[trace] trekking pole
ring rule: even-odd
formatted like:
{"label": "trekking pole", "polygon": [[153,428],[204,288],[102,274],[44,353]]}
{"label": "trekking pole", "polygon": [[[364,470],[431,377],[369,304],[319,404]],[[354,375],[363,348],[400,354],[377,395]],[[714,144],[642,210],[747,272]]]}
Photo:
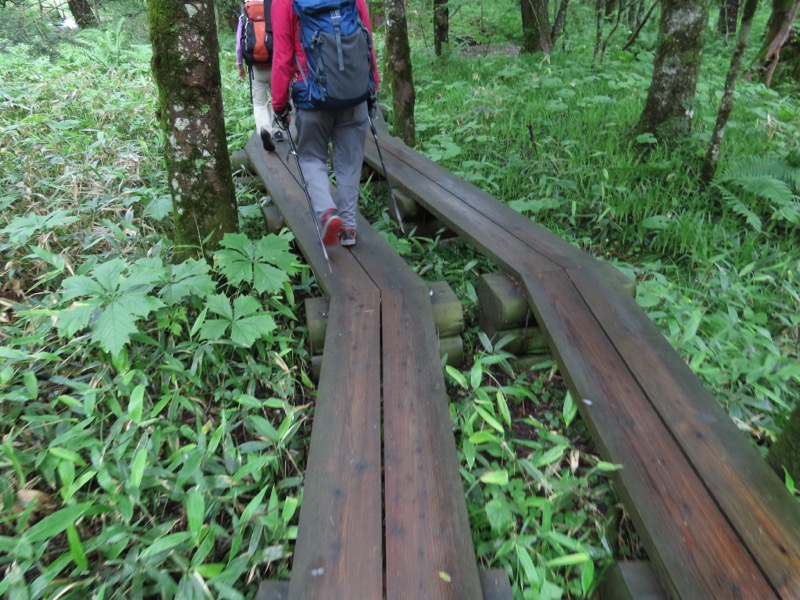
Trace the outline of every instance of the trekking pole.
{"label": "trekking pole", "polygon": [[376,146],[383,171],[386,180],[391,202],[391,207],[394,214],[394,217],[400,229],[401,233],[405,233],[403,224],[399,209],[386,168],[378,140],[377,131],[372,119],[368,112],[368,118],[370,127]]}
{"label": "trekking pole", "polygon": [[294,155],[297,165],[301,181],[308,203],[311,214],[323,253],[326,262],[331,273],[333,272],[330,261],[323,239],[319,225],[305,178],[300,164],[299,157],[296,146],[287,123],[285,127],[281,126],[286,132],[290,148],[290,153]]}

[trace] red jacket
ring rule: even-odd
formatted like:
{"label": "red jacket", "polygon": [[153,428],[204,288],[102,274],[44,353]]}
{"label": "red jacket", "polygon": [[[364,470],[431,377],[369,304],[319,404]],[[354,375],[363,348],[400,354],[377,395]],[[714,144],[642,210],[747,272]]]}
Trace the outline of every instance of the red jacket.
{"label": "red jacket", "polygon": [[[286,107],[290,99],[290,84],[297,78],[303,78],[295,61],[295,55],[297,55],[304,71],[307,70],[305,54],[300,39],[298,18],[292,7],[292,0],[273,0],[271,12],[273,35],[272,68],[271,83],[272,104],[274,111],[281,111]],[[357,0],[357,6],[363,23],[372,34],[368,11],[365,0]],[[377,59],[373,45],[373,75],[376,93],[380,82],[377,67]]]}

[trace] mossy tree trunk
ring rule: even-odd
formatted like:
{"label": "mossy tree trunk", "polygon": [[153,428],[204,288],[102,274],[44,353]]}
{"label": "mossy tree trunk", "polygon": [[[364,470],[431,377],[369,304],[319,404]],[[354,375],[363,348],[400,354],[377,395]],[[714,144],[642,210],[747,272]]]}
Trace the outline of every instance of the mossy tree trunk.
{"label": "mossy tree trunk", "polygon": [[640,132],[650,132],[658,139],[667,142],[685,137],[690,133],[693,121],[694,102],[703,53],[705,35],[709,14],[709,0],[664,0],[659,27],[659,38],[654,61],[653,75],[646,102],[638,126]]}
{"label": "mossy tree trunk", "polygon": [[785,468],[798,486],[800,483],[800,402],[798,402],[775,443],[771,448],[768,454],[768,462],[783,480]]}
{"label": "mossy tree trunk", "polygon": [[213,0],[197,0],[193,3],[180,3],[169,0],[147,0],[148,23],[153,50],[152,69],[159,93],[158,104],[160,119],[165,135],[165,159],[174,209],[176,259],[212,253],[225,233],[237,231],[237,207],[225,132],[219,63],[219,49]]}
{"label": "mossy tree trunk", "polygon": [[384,77],[391,88],[394,116],[393,126],[394,134],[412,148],[415,144],[415,121],[414,117],[415,99],[415,90],[413,80],[413,72],[408,37],[406,13],[404,0],[384,0],[385,28],[386,71]]}
{"label": "mossy tree trunk", "polygon": [[97,20],[92,10],[90,3],[86,0],[68,0],[68,5],[71,13],[78,27],[83,29],[97,26]]}
{"label": "mossy tree trunk", "polygon": [[434,46],[436,55],[441,57],[443,49],[447,47],[449,43],[449,11],[448,0],[434,0],[434,17],[433,21],[434,25]]}
{"label": "mossy tree trunk", "polygon": [[742,60],[748,44],[748,40],[757,6],[759,0],[746,0],[742,17],[742,21],[738,36],[736,45],[726,79],[723,95],[708,150],[702,166],[701,177],[702,184],[709,184],[714,177],[721,149],[721,145],[729,118],[734,106],[736,86],[741,68]]}

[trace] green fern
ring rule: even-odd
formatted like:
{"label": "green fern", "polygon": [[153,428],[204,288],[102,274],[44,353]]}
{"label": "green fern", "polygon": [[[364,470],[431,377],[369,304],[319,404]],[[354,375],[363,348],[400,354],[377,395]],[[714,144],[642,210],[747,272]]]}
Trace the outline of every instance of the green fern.
{"label": "green fern", "polygon": [[728,165],[715,182],[728,209],[744,217],[748,225],[757,231],[761,231],[764,222],[786,222],[792,224],[800,223],[800,199],[797,194],[800,184],[800,166],[788,157],[762,156],[737,161]]}

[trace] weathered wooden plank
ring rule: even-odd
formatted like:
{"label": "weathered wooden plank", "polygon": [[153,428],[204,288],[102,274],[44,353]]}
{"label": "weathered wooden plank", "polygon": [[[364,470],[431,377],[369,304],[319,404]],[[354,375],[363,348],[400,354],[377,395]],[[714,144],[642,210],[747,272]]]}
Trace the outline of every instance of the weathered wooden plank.
{"label": "weathered wooden plank", "polygon": [[615,562],[609,570],[598,591],[598,600],[666,600],[666,596],[650,564],[645,561],[627,561],[625,562]]}
{"label": "weathered wooden plank", "polygon": [[[484,600],[513,600],[513,594],[507,574],[501,569],[494,569],[490,570],[482,570],[479,574]],[[265,580],[259,585],[256,600],[288,600],[288,594],[289,582],[282,580]],[[662,600],[655,598],[638,600]]]}
{"label": "weathered wooden plank", "polygon": [[296,167],[293,163],[293,157],[287,155],[283,148],[289,145],[280,146],[280,151],[272,153],[265,153],[258,137],[254,134],[247,143],[246,148],[254,169],[265,185],[289,228],[291,229],[303,254],[311,268],[319,284],[328,296],[339,292],[345,293],[351,291],[367,291],[374,288],[368,278],[364,276],[363,270],[348,251],[338,245],[328,247],[332,271],[328,267],[323,254],[307,200],[302,188],[295,177]]}
{"label": "weathered wooden plank", "polygon": [[[400,159],[392,154],[383,153],[392,182],[421,204],[450,228],[468,240],[508,271],[514,271],[513,266],[517,257],[526,256],[526,260],[531,267],[541,270],[552,270],[560,267],[554,261],[510,235],[508,231],[487,218],[484,214],[433,179],[426,173],[409,164],[410,157],[404,156]],[[370,164],[376,164],[377,152],[373,143],[368,143],[365,158]],[[500,206],[499,202],[483,194],[483,201]],[[426,169],[434,164],[423,163]],[[520,220],[520,215],[515,213]]]}
{"label": "weathered wooden plank", "polygon": [[721,508],[782,598],[800,598],[800,505],[787,491],[782,482],[739,430],[698,378],[629,295],[617,293],[606,280],[584,271],[570,270],[569,276],[634,376]]}
{"label": "weathered wooden plank", "polygon": [[[395,186],[405,191],[417,202],[463,236],[471,239],[480,236],[481,231],[475,231],[464,217],[468,215],[467,207],[484,216],[484,225],[489,236],[503,238],[511,236],[523,241],[536,253],[561,266],[579,266],[586,263],[589,257],[580,250],[491,196],[476,186],[440,166],[426,157],[410,149],[396,138],[384,136],[381,140],[381,148],[389,176]],[[374,142],[369,140],[366,147],[365,160],[377,170],[381,170]],[[457,198],[461,206],[459,210],[453,210],[452,198]],[[486,221],[493,223],[501,231],[495,231]],[[530,257],[533,261],[538,262],[538,257]]]}
{"label": "weathered wooden plank", "polygon": [[384,445],[386,548],[386,599],[391,600],[413,598],[465,600],[480,599],[482,595],[449,413],[442,370],[430,367],[439,361],[428,290],[422,287],[411,290],[382,292],[383,371],[384,399]]}
{"label": "weathered wooden plank", "polygon": [[355,598],[381,598],[383,590],[381,467],[380,302],[379,293],[339,294],[331,299],[325,346],[325,356],[320,377],[294,557],[289,597],[295,600],[351,600]]}
{"label": "weathered wooden plank", "polygon": [[624,466],[617,474],[618,491],[634,521],[651,559],[672,597],[693,599],[748,598],[763,600],[777,596],[725,518],[664,424],[654,412],[648,399],[576,290],[567,273],[553,271],[524,277],[523,282],[538,322],[546,329],[559,364],[587,424],[606,459]]}

